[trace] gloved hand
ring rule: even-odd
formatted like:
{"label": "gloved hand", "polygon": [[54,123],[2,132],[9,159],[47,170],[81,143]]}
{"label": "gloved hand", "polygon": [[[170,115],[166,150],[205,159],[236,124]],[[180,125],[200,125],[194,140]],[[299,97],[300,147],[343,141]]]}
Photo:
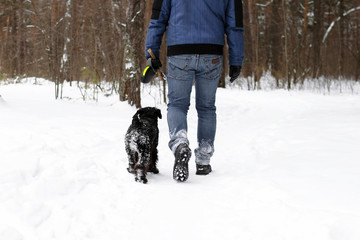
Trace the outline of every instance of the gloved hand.
{"label": "gloved hand", "polygon": [[162,66],[161,62],[159,58],[154,59],[150,58],[148,58],[147,61],[147,65],[150,66],[156,71]]}
{"label": "gloved hand", "polygon": [[156,58],[157,59],[148,58],[147,61],[147,66],[144,70],[140,80],[141,80],[142,83],[149,83],[153,78],[156,74],[159,69],[162,65],[160,59]]}
{"label": "gloved hand", "polygon": [[235,81],[240,74],[241,72],[242,66],[230,66],[229,77],[230,77],[230,81],[231,83]]}

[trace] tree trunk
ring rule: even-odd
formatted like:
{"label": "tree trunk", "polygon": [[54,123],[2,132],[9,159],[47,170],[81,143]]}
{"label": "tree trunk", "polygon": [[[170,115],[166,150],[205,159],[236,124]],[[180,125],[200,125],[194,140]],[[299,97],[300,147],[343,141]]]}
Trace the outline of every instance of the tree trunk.
{"label": "tree trunk", "polygon": [[[357,40],[355,44],[356,46],[357,63],[355,77],[356,81],[359,81],[360,73],[360,41]],[[360,15],[356,20],[356,28],[355,39],[359,39],[360,33]]]}
{"label": "tree trunk", "polygon": [[254,81],[254,89],[258,88],[259,90],[260,88],[260,82],[261,74],[259,60],[259,47],[260,49],[259,42],[259,31],[257,15],[258,17],[257,9],[257,5],[256,7],[257,1],[255,0],[249,0],[249,14],[251,23],[250,27],[251,33],[251,35],[253,39],[252,52],[254,56],[254,60],[252,64],[253,73]]}
{"label": "tree trunk", "polygon": [[226,86],[225,82],[227,66],[228,66],[227,55],[228,48],[226,44],[223,51],[223,63],[222,72],[219,82],[218,87],[223,88],[227,87]]}
{"label": "tree trunk", "polygon": [[323,18],[322,0],[314,0],[314,18],[313,39],[313,65],[312,63],[313,69],[313,78],[318,78],[322,68],[321,57],[321,44],[323,28],[323,25],[322,16]]}
{"label": "tree trunk", "polygon": [[17,74],[22,75],[26,74],[25,73],[25,35],[26,27],[25,29],[24,9],[24,0],[19,0],[18,15],[18,31],[17,50]]}
{"label": "tree trunk", "polygon": [[287,23],[286,4],[286,0],[282,0],[283,19],[284,25],[283,24],[284,42],[284,53],[285,71],[285,78],[287,82],[287,87],[289,91],[291,88],[291,82],[289,74],[289,65],[288,48],[288,44],[287,27]]}
{"label": "tree trunk", "polygon": [[356,67],[355,80],[358,81],[359,81],[360,71],[360,51],[358,54],[357,66]]}
{"label": "tree trunk", "polygon": [[340,79],[344,77],[344,71],[345,53],[345,20],[343,16],[343,15],[345,12],[344,0],[339,0],[339,16],[341,19],[340,18],[339,29],[340,42],[339,47],[340,54],[339,61],[339,77]]}
{"label": "tree trunk", "polygon": [[303,14],[304,18],[303,35],[303,42],[304,46],[306,45],[307,41],[307,37],[308,21],[308,14],[309,4],[309,0],[305,0],[305,4],[304,15]]}
{"label": "tree trunk", "polygon": [[144,35],[144,29],[145,9],[146,5],[145,0],[127,0],[127,6],[126,10],[127,22],[126,31],[128,35],[129,39],[129,43],[134,55],[133,58],[133,62],[135,70],[135,73],[132,75],[133,79],[128,79],[126,83],[128,87],[127,90],[128,101],[130,105],[134,105],[138,108],[142,107],[141,106],[140,89],[140,83],[141,71],[144,67],[145,60],[144,53],[144,45],[145,45],[143,37],[137,37]]}
{"label": "tree trunk", "polygon": [[283,32],[282,23],[283,18],[281,17],[282,13],[278,10],[281,9],[281,0],[274,0],[272,3],[272,11],[270,27],[270,44],[271,66],[271,74],[275,77],[276,81],[276,87],[280,89],[280,79],[283,78],[283,66],[282,61],[283,57],[282,36]]}

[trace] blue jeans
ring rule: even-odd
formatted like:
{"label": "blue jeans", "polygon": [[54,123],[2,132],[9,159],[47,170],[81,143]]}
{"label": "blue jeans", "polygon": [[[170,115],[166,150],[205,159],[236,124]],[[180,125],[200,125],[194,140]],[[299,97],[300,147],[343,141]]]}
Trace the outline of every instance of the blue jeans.
{"label": "blue jeans", "polygon": [[219,55],[177,55],[168,57],[167,66],[168,97],[169,101],[167,116],[170,137],[169,148],[175,153],[176,148],[182,143],[190,144],[187,135],[188,128],[187,123],[187,114],[190,104],[190,97],[194,80],[195,82],[196,108],[198,115],[198,123],[197,136],[198,146],[195,150],[196,163],[204,165],[209,164],[211,158],[214,152],[214,141],[216,130],[216,110],[215,103],[217,86],[221,75],[223,57]]}

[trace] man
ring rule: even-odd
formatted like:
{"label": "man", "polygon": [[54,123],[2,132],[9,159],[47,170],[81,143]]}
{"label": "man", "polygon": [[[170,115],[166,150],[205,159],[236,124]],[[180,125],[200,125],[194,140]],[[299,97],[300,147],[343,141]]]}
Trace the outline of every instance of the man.
{"label": "man", "polygon": [[173,177],[176,181],[183,182],[187,180],[189,175],[188,162],[191,156],[187,134],[187,114],[190,104],[190,96],[193,84],[195,81],[196,101],[196,107],[198,115],[198,125],[197,134],[198,146],[195,150],[196,175],[206,175],[211,172],[210,159],[214,152],[214,141],[216,129],[216,117],[215,96],[222,70],[223,54],[223,48],[225,44],[225,33],[229,47],[230,79],[231,83],[239,76],[244,56],[244,49],[242,5],[242,0],[154,0],[151,19],[147,34],[145,54],[149,60],[150,54],[146,51],[151,48],[157,59],[152,59],[150,65],[156,70],[160,69],[159,51],[163,34],[167,30],[167,70],[168,96],[169,100],[167,117],[170,136],[169,146],[175,156],[175,160],[173,172]]}

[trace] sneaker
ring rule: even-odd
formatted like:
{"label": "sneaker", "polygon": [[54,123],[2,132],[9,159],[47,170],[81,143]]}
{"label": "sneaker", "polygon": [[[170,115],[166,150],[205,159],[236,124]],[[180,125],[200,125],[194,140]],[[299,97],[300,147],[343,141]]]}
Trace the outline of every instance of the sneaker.
{"label": "sneaker", "polygon": [[211,171],[212,173],[212,169],[210,164],[208,165],[204,165],[196,164],[196,170],[197,168],[196,175],[208,175]]}
{"label": "sneaker", "polygon": [[181,143],[177,148],[175,152],[175,160],[173,172],[173,179],[179,182],[185,182],[188,178],[189,174],[188,165],[191,155],[191,150],[186,143]]}

